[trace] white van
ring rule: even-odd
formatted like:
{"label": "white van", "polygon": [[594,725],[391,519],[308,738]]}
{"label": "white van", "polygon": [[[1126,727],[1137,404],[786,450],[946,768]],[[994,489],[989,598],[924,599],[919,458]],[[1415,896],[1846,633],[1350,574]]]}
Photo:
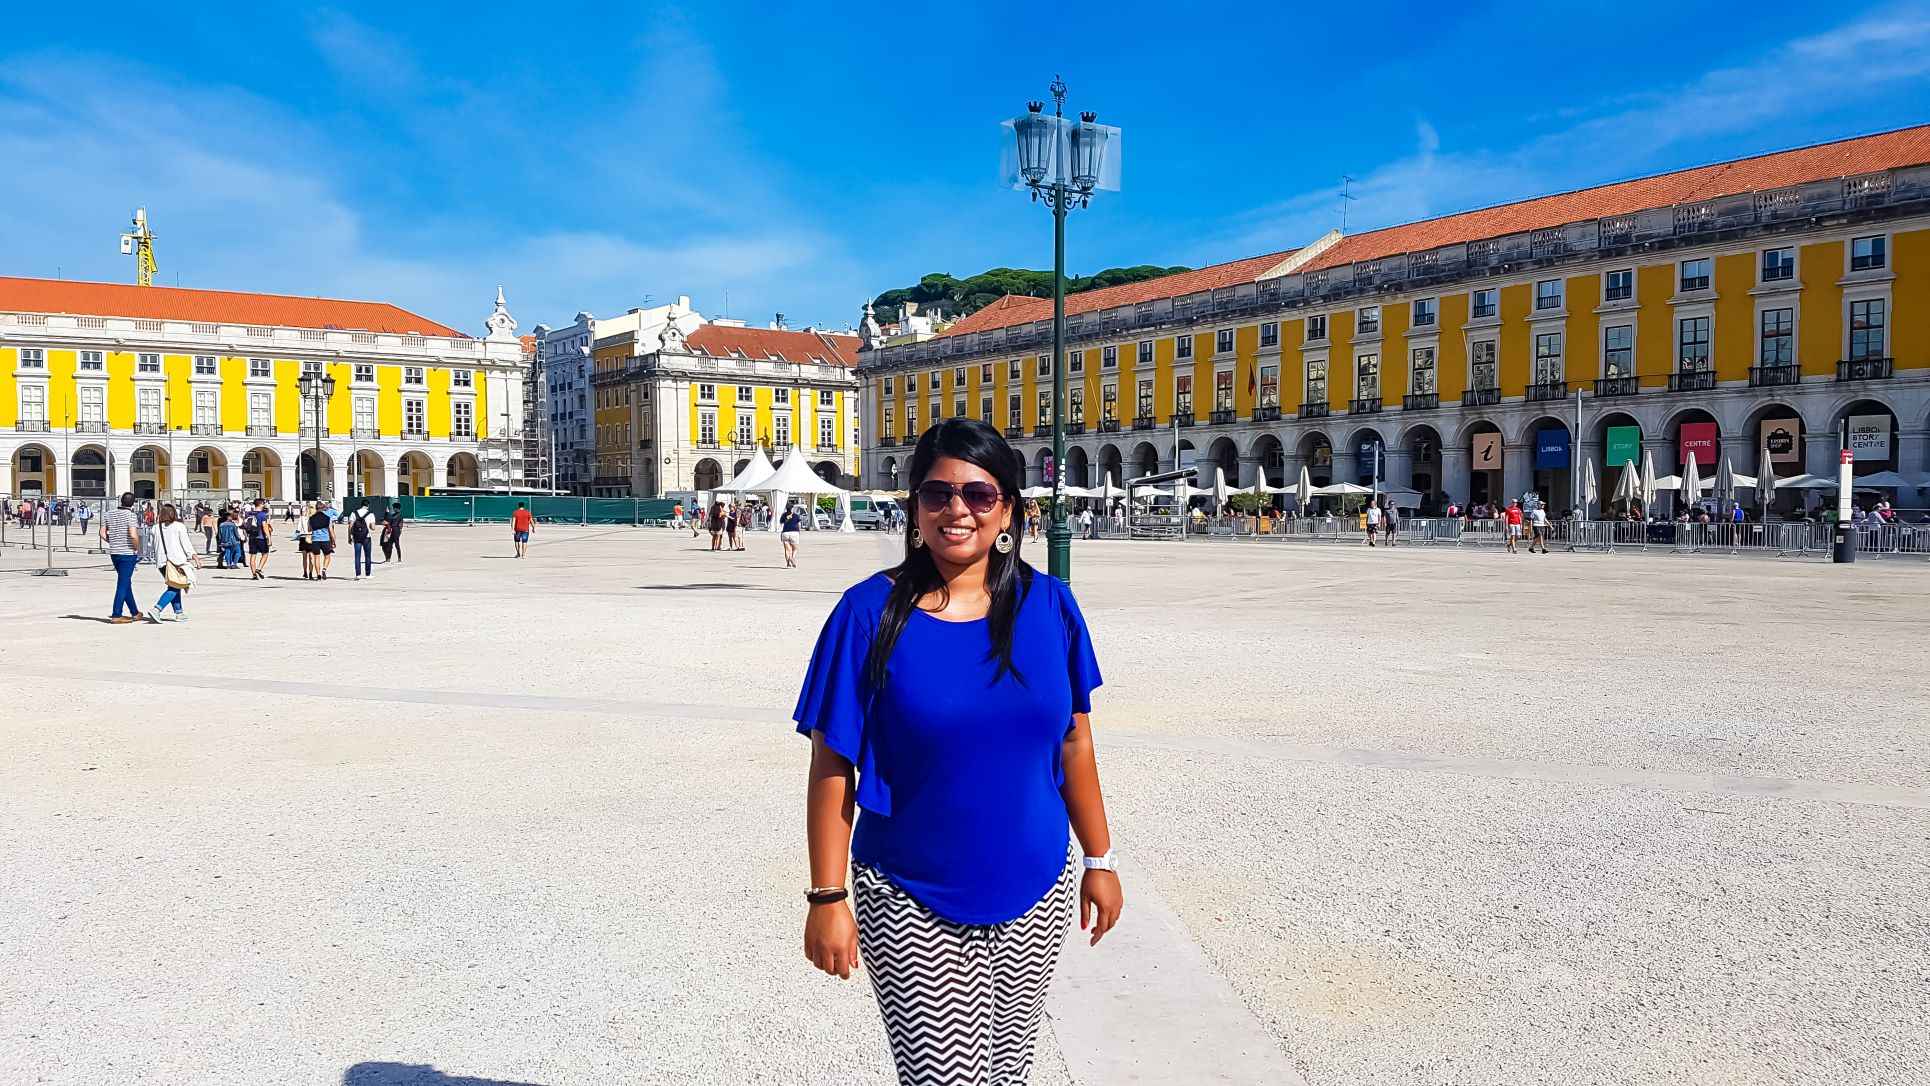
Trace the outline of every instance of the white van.
{"label": "white van", "polygon": [[849,500],[851,520],[854,526],[861,529],[883,529],[885,525],[885,515],[887,510],[891,511],[893,516],[902,521],[902,516],[896,501],[888,497],[877,497],[865,495],[853,495]]}

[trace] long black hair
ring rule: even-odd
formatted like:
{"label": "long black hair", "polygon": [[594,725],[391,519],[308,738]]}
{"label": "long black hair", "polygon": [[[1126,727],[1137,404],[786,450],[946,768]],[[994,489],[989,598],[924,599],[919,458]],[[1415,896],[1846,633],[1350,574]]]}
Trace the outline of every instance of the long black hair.
{"label": "long black hair", "polygon": [[[907,489],[912,493],[903,562],[886,571],[893,582],[867,657],[865,673],[869,687],[882,690],[889,660],[906,623],[922,597],[935,591],[944,599],[948,589],[926,547],[914,545],[917,520],[916,491],[939,458],[952,458],[979,466],[992,476],[1002,493],[1008,518],[1014,516],[1023,478],[1022,460],[996,428],[980,420],[952,416],[924,431],[909,463]],[[998,661],[996,676],[1008,670],[1019,676],[1012,658],[1013,631],[1019,606],[1032,581],[1034,570],[1021,559],[1019,544],[1022,533],[1008,523],[1005,527],[1014,543],[1009,554],[992,549],[985,579],[991,605],[987,615],[991,645],[990,657]]]}

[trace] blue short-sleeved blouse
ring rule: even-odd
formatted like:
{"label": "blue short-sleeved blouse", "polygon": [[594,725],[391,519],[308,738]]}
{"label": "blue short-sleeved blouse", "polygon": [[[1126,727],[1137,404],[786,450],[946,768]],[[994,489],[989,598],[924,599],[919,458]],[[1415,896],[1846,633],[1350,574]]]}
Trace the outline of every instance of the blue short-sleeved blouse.
{"label": "blue short-sleeved blouse", "polygon": [[986,620],[952,622],[914,611],[894,648],[882,691],[868,688],[863,668],[892,583],[882,572],[846,591],[823,627],[794,714],[800,734],[823,733],[826,744],[856,766],[859,815],[852,843],[853,860],[874,867],[937,915],[961,924],[996,924],[1019,917],[1049,891],[1063,867],[1069,840],[1060,750],[1074,713],[1090,712],[1089,693],[1102,682],[1087,629],[1069,589],[1056,578],[1035,572],[1019,606],[1013,632],[1013,659],[1019,673],[998,674]]}

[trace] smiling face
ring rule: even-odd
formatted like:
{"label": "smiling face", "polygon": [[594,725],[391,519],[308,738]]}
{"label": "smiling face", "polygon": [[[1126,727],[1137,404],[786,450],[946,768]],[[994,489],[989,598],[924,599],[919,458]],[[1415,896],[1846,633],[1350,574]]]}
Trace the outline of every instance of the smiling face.
{"label": "smiling face", "polygon": [[[1009,496],[1003,496],[985,513],[975,513],[962,496],[954,495],[942,509],[931,511],[921,495],[913,495],[916,526],[925,545],[936,562],[953,567],[966,567],[983,560],[988,556],[998,534],[1011,527],[1012,505]],[[950,457],[939,457],[933,464],[924,481],[949,484],[956,489],[976,484],[998,490],[1000,485],[993,475],[978,465]]]}

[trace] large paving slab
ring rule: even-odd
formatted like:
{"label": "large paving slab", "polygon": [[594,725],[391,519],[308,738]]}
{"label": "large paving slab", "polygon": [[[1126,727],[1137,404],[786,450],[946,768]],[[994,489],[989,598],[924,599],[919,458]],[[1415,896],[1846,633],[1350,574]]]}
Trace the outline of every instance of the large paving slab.
{"label": "large paving slab", "polygon": [[[1930,1047],[1930,657],[1922,635],[1930,569],[1915,563],[1819,563],[1190,544],[1080,543],[1075,581],[1108,681],[1096,697],[1103,775],[1127,872],[1128,926],[1096,951],[1071,946],[1035,1082],[1292,1081],[1312,1083],[1891,1083],[1920,1081]],[[811,538],[795,571],[760,537],[747,554],[713,555],[664,530],[546,529],[521,563],[500,530],[419,527],[407,560],[366,582],[303,583],[280,554],[272,582],[206,575],[183,626],[102,625],[112,580],[97,557],[59,555],[70,577],[28,578],[42,556],[0,548],[0,1036],[0,1080],[39,1083],[882,1083],[892,1080],[867,987],[813,975],[800,953],[802,745],[785,722],[812,638],[838,591],[889,559],[887,537]]]}

